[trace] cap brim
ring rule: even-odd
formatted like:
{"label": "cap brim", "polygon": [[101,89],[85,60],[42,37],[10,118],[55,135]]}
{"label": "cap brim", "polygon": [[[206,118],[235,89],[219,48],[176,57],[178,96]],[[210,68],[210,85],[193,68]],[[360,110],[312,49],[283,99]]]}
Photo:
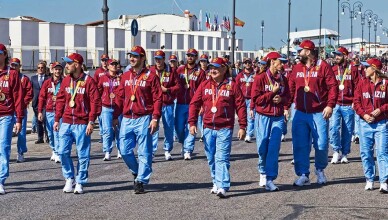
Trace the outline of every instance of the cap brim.
{"label": "cap brim", "polygon": [[202,58],[203,59],[199,59],[199,61],[208,61],[208,59]]}
{"label": "cap brim", "polygon": [[140,54],[136,52],[131,52],[133,51],[126,53],[128,54],[138,56],[140,56]]}
{"label": "cap brim", "polygon": [[264,61],[259,61],[260,64],[265,65],[268,63]]}
{"label": "cap brim", "polygon": [[21,65],[17,62],[11,62],[11,66],[13,64],[19,65],[17,66]]}
{"label": "cap brim", "polygon": [[332,53],[335,55],[343,56],[344,54],[342,52],[338,51],[333,51]]}
{"label": "cap brim", "polygon": [[207,66],[213,66],[217,68],[221,67],[221,65],[216,63],[211,63]]}
{"label": "cap brim", "polygon": [[186,53],[186,55],[192,55],[197,56],[197,54],[195,53]]}
{"label": "cap brim", "polygon": [[370,65],[370,64],[366,62],[362,62],[360,63],[366,67],[369,67]]}
{"label": "cap brim", "polygon": [[295,49],[296,51],[300,51],[304,49],[303,48],[299,46],[298,45]]}
{"label": "cap brim", "polygon": [[161,59],[165,58],[162,56],[154,56],[154,58]]}
{"label": "cap brim", "polygon": [[53,66],[53,68],[58,67],[64,68],[63,67],[61,64],[56,64],[58,65]]}
{"label": "cap brim", "polygon": [[177,61],[177,59],[171,59],[168,61]]}
{"label": "cap brim", "polygon": [[287,63],[289,61],[287,59],[283,58],[277,58],[283,63]]}
{"label": "cap brim", "polygon": [[75,62],[73,60],[68,57],[62,57],[62,60],[66,62]]}
{"label": "cap brim", "polygon": [[2,50],[0,50],[0,54],[4,54],[4,51]]}

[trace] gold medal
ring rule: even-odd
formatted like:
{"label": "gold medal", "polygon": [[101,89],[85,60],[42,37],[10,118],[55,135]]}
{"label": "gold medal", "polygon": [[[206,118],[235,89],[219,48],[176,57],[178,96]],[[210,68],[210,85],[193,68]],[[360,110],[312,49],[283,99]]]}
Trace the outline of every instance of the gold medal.
{"label": "gold medal", "polygon": [[56,101],[56,96],[54,96],[56,95],[52,96],[52,100],[55,101]]}
{"label": "gold medal", "polygon": [[135,95],[131,95],[130,99],[132,102],[135,101],[136,98]]}
{"label": "gold medal", "polygon": [[85,85],[85,81],[81,81],[80,85],[83,86]]}
{"label": "gold medal", "polygon": [[231,90],[231,86],[228,84],[227,86],[226,84],[226,89],[229,90]]}
{"label": "gold medal", "polygon": [[5,75],[4,78],[4,80],[8,80],[9,79],[9,75]]}
{"label": "gold medal", "polygon": [[186,84],[185,87],[187,89],[191,88],[190,87],[189,84]]}
{"label": "gold medal", "polygon": [[250,85],[250,83],[248,82],[246,82],[246,87],[249,87]]}
{"label": "gold medal", "polygon": [[304,90],[306,93],[310,91],[309,85],[308,87],[307,84],[304,88]]}
{"label": "gold medal", "polygon": [[143,78],[143,80],[147,80],[148,76],[146,75],[144,75]]}
{"label": "gold medal", "polygon": [[168,72],[166,72],[166,76],[169,77],[170,75],[170,73]]}
{"label": "gold medal", "polygon": [[217,111],[217,107],[213,106],[211,109],[212,114],[213,113],[216,113]]}
{"label": "gold medal", "polygon": [[340,85],[339,86],[339,90],[342,90],[340,91],[344,90],[345,86],[342,84]]}
{"label": "gold medal", "polygon": [[112,99],[116,98],[115,97],[115,94],[114,93],[110,93],[109,97]]}
{"label": "gold medal", "polygon": [[69,103],[69,107],[74,108],[75,106],[75,101],[73,100],[72,99]]}
{"label": "gold medal", "polygon": [[201,73],[198,71],[196,71],[195,74],[197,76]]}
{"label": "gold medal", "polygon": [[385,88],[384,84],[380,86],[381,91],[382,90],[385,90]]}
{"label": "gold medal", "polygon": [[0,101],[4,101],[6,98],[5,99],[5,94],[4,93],[0,93]]}

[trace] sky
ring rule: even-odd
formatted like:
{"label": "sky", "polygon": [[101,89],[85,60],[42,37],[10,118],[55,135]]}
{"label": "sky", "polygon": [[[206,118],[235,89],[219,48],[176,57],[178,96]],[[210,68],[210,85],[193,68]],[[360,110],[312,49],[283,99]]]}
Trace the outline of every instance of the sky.
{"label": "sky", "polygon": [[[283,41],[287,41],[288,21],[288,0],[236,0],[236,17],[246,22],[244,27],[236,27],[236,37],[244,40],[244,50],[253,50],[261,48],[261,22],[263,19],[265,24],[264,31],[264,47],[273,47],[278,48],[284,45]],[[101,11],[103,0],[11,0],[0,0],[0,17],[8,18],[22,15],[35,17],[47,21],[66,23],[84,24],[93,21],[102,20],[102,13]],[[109,14],[109,19],[115,19],[124,14],[128,15],[166,13],[183,14],[179,8],[183,10],[189,10],[198,17],[200,10],[211,13],[213,21],[213,14],[218,14],[219,17],[228,16],[232,19],[232,8],[233,0],[175,0],[176,5],[173,0],[108,0]],[[295,31],[295,27],[299,31],[319,28],[320,10],[320,0],[291,0],[291,31]],[[322,15],[322,28],[327,28],[337,31],[338,9],[338,0],[323,0]],[[371,10],[383,20],[383,27],[388,27],[388,13],[386,13],[388,6],[388,0],[359,0],[363,3],[362,11]],[[340,15],[340,31],[341,39],[350,38],[350,25],[349,10],[345,8],[345,15]],[[361,20],[353,20],[353,37],[361,37]],[[382,35],[382,29],[378,26],[377,36],[381,36],[381,43],[388,43],[388,38]],[[364,39],[368,39],[368,28],[366,24],[364,27]],[[348,2],[352,5],[357,1],[353,0],[341,0],[340,2]],[[371,33],[371,41],[374,42],[374,33],[372,24]]]}

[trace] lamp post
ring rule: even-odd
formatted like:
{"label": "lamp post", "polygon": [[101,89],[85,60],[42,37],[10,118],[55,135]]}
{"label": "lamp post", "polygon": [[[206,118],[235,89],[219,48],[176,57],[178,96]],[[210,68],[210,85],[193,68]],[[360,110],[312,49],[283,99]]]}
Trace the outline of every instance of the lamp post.
{"label": "lamp post", "polygon": [[388,37],[388,28],[384,27],[382,28],[383,32],[383,35],[387,37]]}
{"label": "lamp post", "polygon": [[362,47],[363,49],[361,52],[362,56],[363,55],[363,51],[364,50],[366,49],[364,48],[366,44],[364,41],[364,29],[365,21],[366,17],[368,17],[368,21],[370,20],[372,15],[373,15],[373,11],[369,10],[364,11],[361,15],[361,19],[362,31]]}
{"label": "lamp post", "polygon": [[370,56],[371,53],[370,52],[371,44],[370,46],[371,39],[370,41],[370,36],[371,22],[378,19],[378,16],[375,14],[371,14],[373,15],[369,16],[368,21],[369,35],[368,39],[369,43],[369,47],[368,52]]}
{"label": "lamp post", "polygon": [[290,23],[291,7],[291,0],[289,0],[288,7],[288,31],[287,46],[287,57],[289,60],[290,52]]}
{"label": "lamp post", "polygon": [[264,19],[263,21],[262,19],[261,24],[262,37],[261,48],[264,52],[263,40],[264,26]]}
{"label": "lamp post", "polygon": [[342,9],[342,13],[344,16],[345,12],[345,8],[349,9],[350,16],[351,22],[351,53],[353,50],[353,19],[357,18],[356,17],[355,15],[356,13],[361,14],[361,10],[363,5],[361,2],[357,1],[358,2],[353,3],[352,8],[349,2],[343,2],[341,5]]}
{"label": "lamp post", "polygon": [[103,15],[103,22],[104,26],[103,29],[104,47],[104,54],[108,54],[108,12],[109,10],[107,0],[103,0],[103,5],[102,9]]}
{"label": "lamp post", "polygon": [[233,0],[232,17],[233,21],[232,19],[232,30],[231,28],[232,40],[231,45],[232,49],[231,60],[232,65],[234,65],[235,45],[235,33],[236,35],[235,28],[235,16],[236,4],[236,0]]}
{"label": "lamp post", "polygon": [[337,27],[337,34],[338,32],[337,41],[338,39],[337,45],[337,49],[340,45],[339,41],[340,39],[340,0],[338,0],[338,15],[337,24],[338,22]]}
{"label": "lamp post", "polygon": [[375,51],[375,56],[377,56],[377,46],[376,48],[377,42],[377,33],[376,35],[377,31],[377,24],[380,24],[380,27],[382,27],[383,20],[381,19],[376,19],[378,20],[374,20],[374,25],[375,39],[374,43]]}

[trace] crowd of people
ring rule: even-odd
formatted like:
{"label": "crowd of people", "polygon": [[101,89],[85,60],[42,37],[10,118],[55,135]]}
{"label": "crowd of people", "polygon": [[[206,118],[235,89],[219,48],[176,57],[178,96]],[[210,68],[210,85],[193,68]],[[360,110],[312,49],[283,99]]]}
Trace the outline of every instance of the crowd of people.
{"label": "crowd of people", "polygon": [[[312,41],[305,40],[297,47],[298,55],[296,59],[291,60],[275,51],[270,52],[260,59],[246,58],[232,66],[227,57],[216,57],[212,59],[192,48],[186,52],[185,62],[179,64],[177,55],[166,56],[163,50],[155,51],[153,58],[156,65],[148,66],[145,50],[140,46],[135,46],[128,53],[129,66],[122,73],[119,61],[105,54],[101,55],[101,65],[92,76],[86,72],[83,57],[76,52],[62,58],[64,63],[56,62],[50,64],[51,76],[45,74],[46,65],[43,61],[38,64],[38,73],[30,79],[20,72],[20,59],[10,57],[6,47],[0,43],[0,167],[0,194],[5,194],[4,184],[8,176],[12,133],[12,128],[18,135],[18,162],[23,162],[26,151],[26,126],[27,108],[31,101],[34,112],[38,120],[38,143],[43,143],[45,130],[52,153],[51,160],[61,163],[65,184],[62,192],[82,194],[87,180],[90,161],[91,136],[97,120],[99,124],[104,161],[109,161],[115,145],[118,150],[117,158],[122,158],[134,178],[134,192],[139,195],[145,192],[144,185],[149,183],[152,172],[152,161],[158,147],[159,127],[162,122],[164,133],[163,149],[166,161],[174,160],[171,154],[174,146],[174,138],[180,143],[183,160],[192,160],[197,133],[204,146],[213,185],[210,192],[224,199],[230,187],[230,156],[236,115],[238,127],[237,136],[241,141],[250,142],[256,137],[258,159],[259,185],[270,191],[278,191],[275,181],[278,176],[278,163],[280,147],[287,130],[287,123],[292,121],[292,141],[296,179],[294,185],[300,187],[310,184],[310,154],[312,145],[315,151],[315,170],[318,184],[326,184],[327,179],[324,171],[328,164],[329,145],[333,151],[331,163],[347,163],[352,141],[359,142],[360,152],[366,180],[365,190],[373,190],[376,173],[373,151],[376,147],[379,172],[380,192],[387,193],[388,165],[388,131],[386,126],[388,111],[387,84],[382,62],[376,58],[371,58],[362,63],[358,56],[350,56],[347,48],[341,47],[334,51],[332,64],[318,57],[317,49]],[[75,170],[70,154],[74,142],[77,152],[78,164]],[[136,157],[134,150],[138,146]]]}

